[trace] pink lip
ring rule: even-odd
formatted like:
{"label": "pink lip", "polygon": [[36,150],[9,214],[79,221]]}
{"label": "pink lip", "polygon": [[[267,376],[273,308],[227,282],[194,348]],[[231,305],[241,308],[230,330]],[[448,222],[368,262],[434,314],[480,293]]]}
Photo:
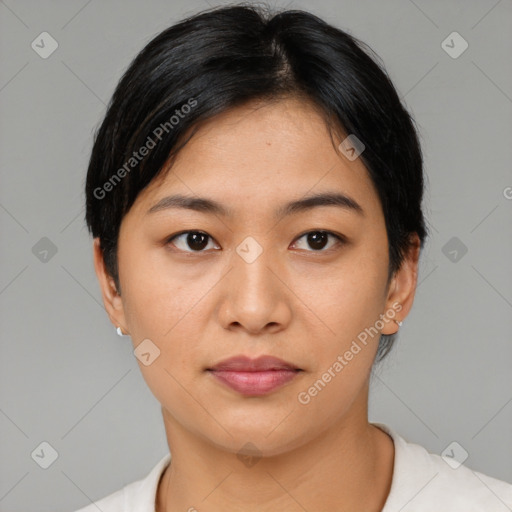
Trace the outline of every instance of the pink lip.
{"label": "pink lip", "polygon": [[213,367],[208,369],[216,378],[234,390],[245,395],[259,396],[268,393],[277,389],[294,378],[301,370],[292,364],[271,356],[262,356],[256,359],[251,359],[245,356],[238,356],[223,361]]}

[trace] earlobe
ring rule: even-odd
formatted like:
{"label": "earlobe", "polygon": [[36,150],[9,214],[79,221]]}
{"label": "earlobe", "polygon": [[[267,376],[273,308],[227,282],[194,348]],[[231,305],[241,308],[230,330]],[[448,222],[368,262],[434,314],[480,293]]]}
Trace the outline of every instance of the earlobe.
{"label": "earlobe", "polygon": [[105,264],[102,250],[100,244],[100,240],[97,236],[93,242],[93,253],[95,270],[100,287],[105,308],[110,319],[114,326],[125,325],[124,311],[121,297],[116,288],[115,281],[108,273]]}

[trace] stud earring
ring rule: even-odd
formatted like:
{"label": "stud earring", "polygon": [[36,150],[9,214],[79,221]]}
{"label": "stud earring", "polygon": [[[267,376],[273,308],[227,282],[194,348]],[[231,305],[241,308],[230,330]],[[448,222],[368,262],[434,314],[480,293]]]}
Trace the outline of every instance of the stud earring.
{"label": "stud earring", "polygon": [[128,336],[130,335],[128,334],[123,334],[122,330],[120,326],[118,326],[116,330],[116,331],[118,335],[123,337]]}

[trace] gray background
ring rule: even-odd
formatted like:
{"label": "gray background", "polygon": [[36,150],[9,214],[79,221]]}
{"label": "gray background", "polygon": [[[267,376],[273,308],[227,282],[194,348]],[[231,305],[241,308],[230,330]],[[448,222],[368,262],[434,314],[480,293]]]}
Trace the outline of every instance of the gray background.
{"label": "gray background", "polygon": [[[92,242],[84,225],[84,180],[95,127],[99,124],[117,81],[136,53],[156,34],[179,19],[209,6],[203,1],[0,1],[1,66],[0,89],[1,170],[0,219],[3,242],[0,273],[1,345],[0,432],[0,511],[71,511],[143,477],[168,450],[159,405],[141,377],[129,338],[119,338],[105,313],[92,262]],[[403,325],[395,352],[375,371],[370,400],[370,420],[389,424],[403,436],[439,454],[454,440],[470,453],[465,465],[494,477],[512,482],[512,269],[512,175],[511,171],[512,99],[512,1],[466,1],[326,1],[276,3],[280,6],[307,9],[365,41],[381,56],[390,75],[420,127],[428,178],[425,209],[432,235],[422,255],[415,306]],[[455,30],[470,44],[459,58],[450,57],[440,44]],[[45,30],[59,43],[56,51],[44,60],[30,45]],[[42,469],[31,455],[46,440],[59,455],[49,469]],[[49,239],[58,252],[42,253],[49,244]]]}

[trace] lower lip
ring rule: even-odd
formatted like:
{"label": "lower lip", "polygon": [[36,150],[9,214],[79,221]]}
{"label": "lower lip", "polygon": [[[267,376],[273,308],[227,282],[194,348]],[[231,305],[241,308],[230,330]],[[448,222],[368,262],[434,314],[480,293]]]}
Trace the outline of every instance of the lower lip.
{"label": "lower lip", "polygon": [[233,371],[209,370],[215,377],[234,390],[245,395],[260,396],[273,391],[277,389],[293,379],[300,371],[287,370],[253,371],[254,372]]}

